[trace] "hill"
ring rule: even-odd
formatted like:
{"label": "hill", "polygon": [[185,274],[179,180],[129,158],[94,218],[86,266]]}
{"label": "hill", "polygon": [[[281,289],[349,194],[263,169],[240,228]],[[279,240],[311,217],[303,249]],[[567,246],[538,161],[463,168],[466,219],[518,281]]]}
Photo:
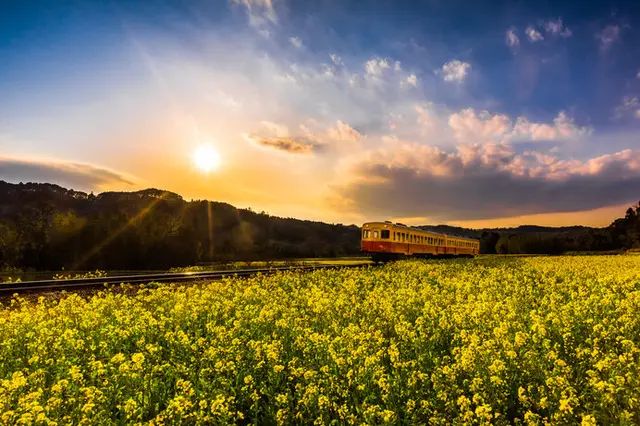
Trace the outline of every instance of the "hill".
{"label": "hill", "polygon": [[[170,267],[229,260],[275,259],[309,257],[330,257],[360,254],[360,231],[357,225],[328,224],[320,222],[277,217],[247,209],[239,209],[229,204],[202,200],[185,201],[180,195],[154,188],[133,192],[107,192],[96,195],[63,188],[57,185],[42,183],[11,184],[0,180],[0,269],[9,267],[30,268],[41,270],[80,269],[164,269]],[[556,228],[526,225],[515,228],[468,229],[444,225],[425,225],[419,227],[438,232],[481,239],[481,253],[559,253],[569,251],[596,251],[640,247],[640,204],[627,210],[626,215],[605,228],[593,228],[578,226]]]}
{"label": "hill", "polygon": [[329,257],[359,254],[360,231],[358,227],[276,217],[246,209],[238,209],[226,203],[203,201],[186,201],[178,194],[156,189],[150,189],[134,192],[107,192],[95,195],[66,189],[56,185],[35,183],[15,184],[0,181],[0,267],[15,267],[54,270],[65,269],[157,269],[216,261],[308,257]]}

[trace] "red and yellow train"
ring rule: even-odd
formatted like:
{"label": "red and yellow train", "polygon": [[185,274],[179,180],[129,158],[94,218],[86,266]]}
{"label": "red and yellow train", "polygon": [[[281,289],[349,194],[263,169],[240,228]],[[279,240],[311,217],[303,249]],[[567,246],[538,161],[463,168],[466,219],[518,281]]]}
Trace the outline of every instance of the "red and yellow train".
{"label": "red and yellow train", "polygon": [[362,228],[361,250],[372,257],[373,261],[384,261],[393,260],[405,257],[431,257],[435,256],[448,257],[469,257],[479,254],[480,240],[443,234],[424,230],[386,221],[387,222],[373,222],[365,223]]}

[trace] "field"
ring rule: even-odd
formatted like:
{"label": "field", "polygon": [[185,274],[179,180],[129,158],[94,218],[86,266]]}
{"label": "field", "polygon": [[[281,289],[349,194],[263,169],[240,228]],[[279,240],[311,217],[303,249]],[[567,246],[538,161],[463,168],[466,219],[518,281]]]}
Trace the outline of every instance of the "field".
{"label": "field", "polygon": [[480,258],[474,260],[408,261],[375,268],[283,274],[192,285],[148,287],[134,294],[103,292],[83,297],[74,294],[60,299],[14,300],[0,309],[0,423],[5,424],[218,424],[223,423],[288,424],[384,424],[613,424],[640,424],[640,256],[591,256],[583,257]]}

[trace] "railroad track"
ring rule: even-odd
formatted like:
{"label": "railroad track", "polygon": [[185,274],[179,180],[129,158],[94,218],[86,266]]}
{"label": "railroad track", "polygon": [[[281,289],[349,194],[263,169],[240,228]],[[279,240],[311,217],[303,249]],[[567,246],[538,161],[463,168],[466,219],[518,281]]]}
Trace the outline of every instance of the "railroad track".
{"label": "railroad track", "polygon": [[126,284],[143,284],[153,282],[181,282],[203,280],[218,280],[229,277],[248,277],[259,274],[271,274],[284,271],[308,271],[328,269],[355,268],[370,265],[370,262],[361,264],[333,265],[299,266],[219,271],[174,273],[135,275],[77,279],[30,281],[11,283],[0,283],[0,297],[5,297],[17,294],[60,291],[65,290],[79,290],[97,288],[111,285]]}

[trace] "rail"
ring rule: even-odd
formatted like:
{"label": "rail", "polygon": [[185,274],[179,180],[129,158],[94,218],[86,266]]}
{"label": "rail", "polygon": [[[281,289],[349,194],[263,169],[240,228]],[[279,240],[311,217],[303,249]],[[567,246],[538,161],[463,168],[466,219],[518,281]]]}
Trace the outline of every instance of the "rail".
{"label": "rail", "polygon": [[364,262],[360,264],[347,264],[277,267],[253,269],[218,271],[171,273],[104,277],[58,280],[49,280],[6,283],[0,283],[0,297],[26,293],[59,291],[66,290],[81,290],[121,284],[142,284],[154,282],[179,282],[203,280],[217,280],[234,277],[248,277],[259,274],[271,274],[284,271],[305,271],[346,268],[358,268],[372,264]]}

